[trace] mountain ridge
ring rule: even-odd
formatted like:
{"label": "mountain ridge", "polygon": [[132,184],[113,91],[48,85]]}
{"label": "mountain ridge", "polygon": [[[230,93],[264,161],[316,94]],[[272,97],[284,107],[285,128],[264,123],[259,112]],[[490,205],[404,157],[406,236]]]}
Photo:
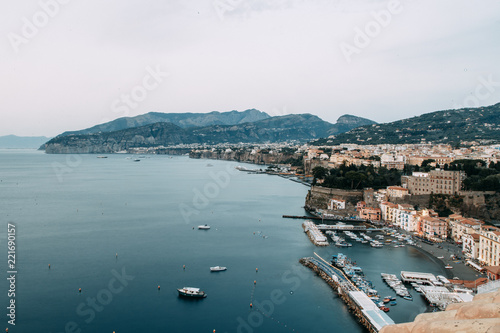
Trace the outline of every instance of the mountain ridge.
{"label": "mountain ridge", "polygon": [[207,113],[172,113],[152,112],[132,117],[121,117],[111,121],[84,129],[75,131],[66,131],[58,136],[63,136],[79,134],[90,134],[102,132],[111,132],[129,128],[138,127],[159,122],[170,122],[182,128],[210,126],[211,125],[229,125],[257,121],[271,117],[267,113],[254,109],[249,109],[241,112],[235,110],[224,112],[214,111]]}
{"label": "mountain ridge", "polygon": [[309,114],[294,114],[276,117],[272,117],[254,122],[232,125],[215,125],[203,127],[182,128],[172,123],[162,122],[110,132],[104,132],[89,134],[60,135],[46,143],[45,147],[46,153],[111,153],[137,147],[154,147],[183,144],[254,143],[295,141],[306,142],[312,138],[319,138],[326,135],[332,124],[322,120],[317,116]]}
{"label": "mountain ridge", "polygon": [[425,142],[442,143],[454,143],[464,141],[489,140],[495,142],[500,142],[500,102],[494,105],[475,108],[465,108],[454,110],[435,111],[412,117],[388,123],[367,125],[355,128],[347,132],[312,142],[313,145],[334,145],[343,143],[372,144],[408,144]]}

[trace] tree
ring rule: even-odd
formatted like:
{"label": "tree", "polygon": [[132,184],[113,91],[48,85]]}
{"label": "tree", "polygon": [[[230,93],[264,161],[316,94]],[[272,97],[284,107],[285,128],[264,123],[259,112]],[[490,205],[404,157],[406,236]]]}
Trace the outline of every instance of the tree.
{"label": "tree", "polygon": [[314,179],[324,179],[327,174],[328,170],[325,168],[321,166],[317,166],[313,168],[312,172]]}

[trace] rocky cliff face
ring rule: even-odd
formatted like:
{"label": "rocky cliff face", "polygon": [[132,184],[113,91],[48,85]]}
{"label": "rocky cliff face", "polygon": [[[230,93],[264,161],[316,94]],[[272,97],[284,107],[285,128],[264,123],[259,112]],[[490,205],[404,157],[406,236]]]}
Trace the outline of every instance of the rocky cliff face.
{"label": "rocky cliff face", "polygon": [[222,150],[213,151],[209,150],[194,150],[189,153],[190,158],[215,159],[226,160],[250,163],[257,164],[282,164],[287,163],[291,160],[301,160],[302,156],[296,154],[278,153],[280,152],[272,153],[267,152],[263,153],[261,152],[253,153],[250,151],[231,151],[229,152]]}

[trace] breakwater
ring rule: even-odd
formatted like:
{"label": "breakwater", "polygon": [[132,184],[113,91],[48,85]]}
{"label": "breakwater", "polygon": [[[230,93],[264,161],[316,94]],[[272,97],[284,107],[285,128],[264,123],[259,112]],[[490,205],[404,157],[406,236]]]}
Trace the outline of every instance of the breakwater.
{"label": "breakwater", "polygon": [[369,332],[374,333],[378,332],[385,326],[394,324],[393,320],[383,312],[369,299],[367,295],[358,289],[348,278],[344,273],[331,265],[326,261],[315,253],[318,259],[311,257],[303,258],[299,260],[301,264],[311,269],[315,272],[332,287],[347,306],[349,310],[356,318]]}

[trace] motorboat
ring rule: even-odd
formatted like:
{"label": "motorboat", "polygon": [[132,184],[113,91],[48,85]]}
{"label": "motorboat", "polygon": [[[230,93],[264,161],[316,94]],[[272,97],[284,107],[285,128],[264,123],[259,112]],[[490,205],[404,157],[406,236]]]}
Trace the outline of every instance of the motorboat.
{"label": "motorboat", "polygon": [[197,298],[204,298],[207,296],[205,292],[200,290],[200,288],[190,287],[184,287],[178,289],[179,296]]}
{"label": "motorboat", "polygon": [[216,272],[223,271],[227,270],[227,267],[219,266],[213,266],[215,267],[210,267],[210,271],[212,272]]}
{"label": "motorboat", "polygon": [[200,225],[199,224],[198,229],[202,230],[206,230],[210,229],[210,225],[209,227],[206,223],[205,225]]}

